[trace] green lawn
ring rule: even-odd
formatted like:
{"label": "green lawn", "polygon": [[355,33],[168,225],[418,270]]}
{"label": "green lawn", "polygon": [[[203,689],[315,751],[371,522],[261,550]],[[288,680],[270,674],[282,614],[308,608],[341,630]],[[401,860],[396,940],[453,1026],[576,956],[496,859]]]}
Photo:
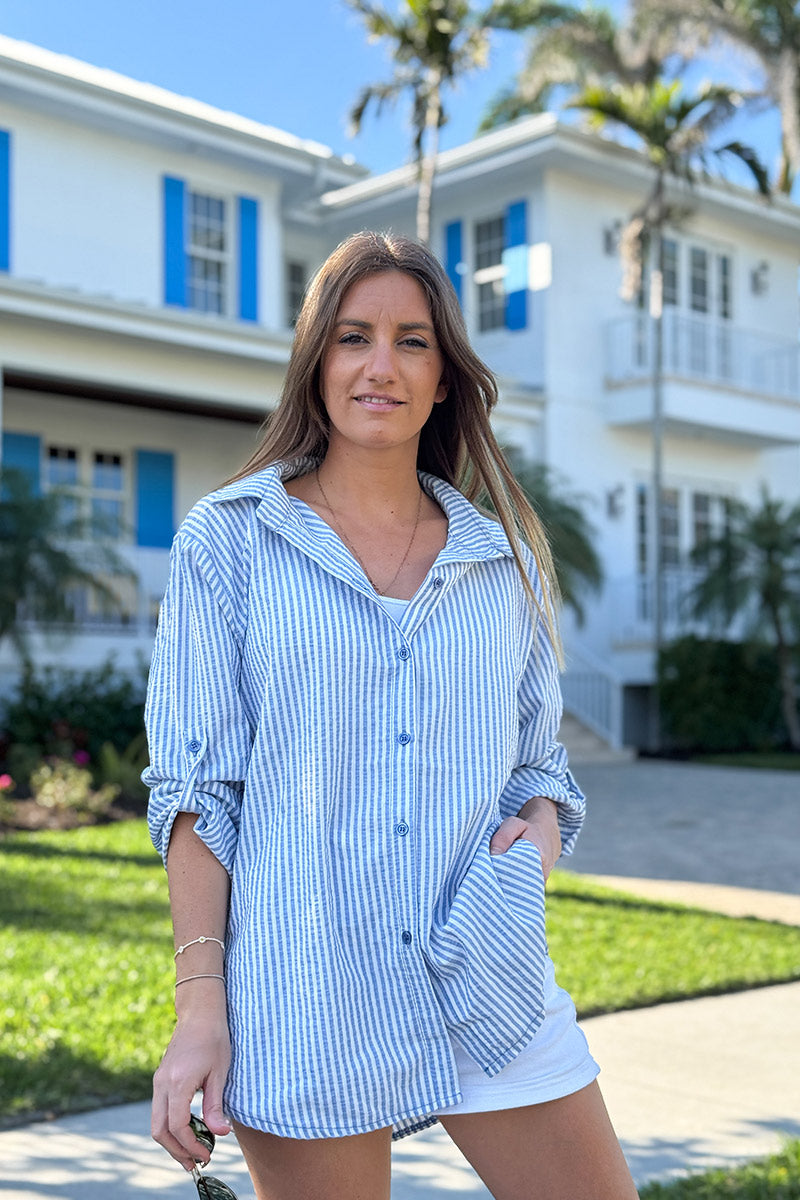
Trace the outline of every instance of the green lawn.
{"label": "green lawn", "polygon": [[640,1191],[640,1200],[800,1200],[800,1140],[792,1140],[780,1153],[738,1168],[714,1170],[697,1176],[667,1184],[652,1183]]}
{"label": "green lawn", "polygon": [[[141,820],[68,832],[11,835],[0,843],[0,1112],[6,1120],[143,1098],[149,1094],[151,1076],[172,1028],[173,960],[165,875]],[[667,1000],[800,977],[800,930],[752,920],[735,920],[621,896],[571,875],[557,874],[552,881],[548,932],[561,983],[571,991],[582,1015]]]}

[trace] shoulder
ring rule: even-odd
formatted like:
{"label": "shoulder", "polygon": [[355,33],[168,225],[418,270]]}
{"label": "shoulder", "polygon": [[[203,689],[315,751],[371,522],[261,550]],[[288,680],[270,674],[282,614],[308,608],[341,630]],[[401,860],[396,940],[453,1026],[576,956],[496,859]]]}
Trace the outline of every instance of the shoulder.
{"label": "shoulder", "polygon": [[265,500],[272,486],[281,480],[278,467],[270,467],[224,486],[199,499],[189,511],[180,526],[175,540],[179,543],[193,540],[205,545],[231,541],[240,541],[252,523],[259,505]]}

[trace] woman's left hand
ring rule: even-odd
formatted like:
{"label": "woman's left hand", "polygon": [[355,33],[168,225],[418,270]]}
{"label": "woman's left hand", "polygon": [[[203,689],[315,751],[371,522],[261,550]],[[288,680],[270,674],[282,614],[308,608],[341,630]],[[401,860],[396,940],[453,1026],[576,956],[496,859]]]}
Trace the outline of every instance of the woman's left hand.
{"label": "woman's left hand", "polygon": [[504,854],[517,839],[524,838],[532,842],[539,850],[541,855],[544,878],[547,879],[561,853],[561,839],[558,824],[556,802],[546,797],[534,797],[525,804],[516,817],[511,817],[504,819],[490,840],[490,850],[492,854]]}

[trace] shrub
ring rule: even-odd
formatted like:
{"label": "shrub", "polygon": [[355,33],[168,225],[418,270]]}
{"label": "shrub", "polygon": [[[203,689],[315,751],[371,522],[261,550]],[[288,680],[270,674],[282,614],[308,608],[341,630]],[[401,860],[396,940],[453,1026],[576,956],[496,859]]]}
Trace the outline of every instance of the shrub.
{"label": "shrub", "polygon": [[94,768],[95,782],[99,784],[111,784],[118,788],[120,799],[139,805],[146,802],[149,793],[141,778],[141,773],[148,764],[148,751],[145,733],[143,729],[124,750],[120,751],[110,742],[105,742],[101,747]]}
{"label": "shrub", "polygon": [[725,752],[747,750],[763,751],[780,745],[783,739],[777,669],[774,650],[761,645],[700,638],[690,634],[673,642],[662,650],[659,662],[659,691],[663,729],[673,748],[689,752]]}
{"label": "shrub", "polygon": [[17,696],[6,708],[4,719],[7,763],[19,785],[25,787],[37,762],[50,757],[72,760],[78,767],[97,762],[103,745],[107,743],[122,755],[142,731],[145,687],[145,670],[143,666],[131,675],[121,672],[110,658],[98,667],[83,672],[49,668],[26,671],[19,685]]}
{"label": "shrub", "polygon": [[36,768],[30,779],[31,791],[37,803],[43,807],[63,812],[69,810],[83,816],[99,816],[107,813],[119,791],[117,786],[109,784],[97,789],[93,789],[91,771],[63,759],[52,759]]}

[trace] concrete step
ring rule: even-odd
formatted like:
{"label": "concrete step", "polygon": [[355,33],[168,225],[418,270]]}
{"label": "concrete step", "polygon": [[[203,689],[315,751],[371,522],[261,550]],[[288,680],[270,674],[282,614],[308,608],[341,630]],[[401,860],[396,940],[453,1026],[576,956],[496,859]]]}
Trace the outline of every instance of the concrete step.
{"label": "concrete step", "polygon": [[605,740],[570,713],[564,713],[559,733],[559,739],[566,747],[571,762],[621,762],[630,761],[636,756],[631,748],[613,749]]}

